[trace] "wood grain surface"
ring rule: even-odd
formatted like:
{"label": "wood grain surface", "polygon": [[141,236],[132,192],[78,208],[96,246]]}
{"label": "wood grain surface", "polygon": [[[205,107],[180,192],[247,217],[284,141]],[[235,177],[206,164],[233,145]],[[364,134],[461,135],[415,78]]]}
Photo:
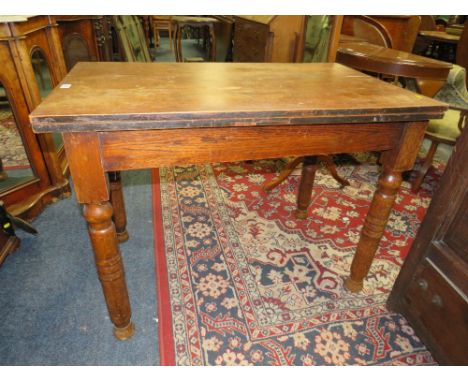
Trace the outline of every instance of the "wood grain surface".
{"label": "wood grain surface", "polygon": [[82,62],[77,64],[61,83],[29,116],[35,132],[102,131],[108,130],[201,127],[279,125],[352,122],[385,122],[407,120],[423,120],[440,117],[446,106],[439,102],[383,82],[339,64],[203,63],[195,65],[188,63],[118,63],[102,62],[88,63]]}

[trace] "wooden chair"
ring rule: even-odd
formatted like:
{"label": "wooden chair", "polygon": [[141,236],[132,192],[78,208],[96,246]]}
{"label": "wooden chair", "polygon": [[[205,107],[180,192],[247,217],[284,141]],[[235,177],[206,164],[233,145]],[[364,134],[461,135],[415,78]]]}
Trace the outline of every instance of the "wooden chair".
{"label": "wooden chair", "polygon": [[154,42],[154,47],[159,47],[160,40],[159,31],[167,31],[169,38],[169,44],[172,52],[174,49],[174,45],[173,41],[174,33],[173,16],[151,16],[151,26],[153,34]]}
{"label": "wooden chair", "polygon": [[182,62],[186,61],[191,62],[197,62],[204,61],[197,57],[184,60],[182,50],[182,39],[184,31],[187,27],[198,29],[208,29],[209,41],[209,47],[208,60],[214,62],[216,61],[216,44],[215,25],[219,24],[219,20],[215,18],[209,17],[178,16],[175,16],[173,20],[175,28],[175,39],[174,43],[176,60],[178,62]]}
{"label": "wooden chair", "polygon": [[430,15],[421,15],[420,18],[421,18],[421,22],[419,30],[423,31],[426,30],[433,31],[437,29],[437,27],[434,16]]}
{"label": "wooden chair", "polygon": [[118,37],[119,44],[123,57],[127,61],[152,62],[152,60],[141,22],[138,16],[112,16],[112,21]]}
{"label": "wooden chair", "polygon": [[[122,57],[126,62],[153,62],[149,50],[149,44],[144,32],[142,22],[138,16],[112,16],[112,22],[116,32]],[[114,210],[113,220],[116,228],[117,236],[119,242],[125,242],[129,237],[126,228],[126,223],[125,204],[123,196],[121,178],[120,172],[116,171],[114,172],[108,172],[109,184],[110,200]]]}
{"label": "wooden chair", "polygon": [[[334,62],[336,58],[336,54],[343,20],[343,16],[309,16],[307,24],[305,41],[304,46],[304,62]],[[305,170],[315,172],[321,162],[336,180],[340,183],[342,187],[349,185],[348,181],[340,177],[337,173],[335,165],[331,156],[318,156],[316,157],[299,157],[292,160],[285,166],[278,176],[269,182],[265,182],[262,187],[264,191],[269,192],[285,180],[294,170],[300,163],[303,163],[303,178]],[[299,191],[297,217],[303,219],[307,217],[307,202],[301,201],[301,195],[306,195]],[[313,181],[313,177],[308,179]]]}
{"label": "wooden chair", "polygon": [[383,46],[388,48],[392,48],[393,44],[392,39],[387,29],[381,23],[374,19],[370,17],[366,16],[357,15],[353,17],[353,35],[357,37],[362,38],[371,43],[377,45]]}
{"label": "wooden chair", "polygon": [[415,178],[412,184],[412,192],[418,192],[425,176],[431,165],[438,146],[441,143],[454,146],[463,129],[468,125],[468,93],[466,85],[466,69],[456,64],[450,72],[446,82],[442,89],[436,94],[435,98],[443,101],[449,103],[450,108],[445,114],[443,119],[430,121],[426,130],[425,137],[431,141],[431,145],[422,165]]}

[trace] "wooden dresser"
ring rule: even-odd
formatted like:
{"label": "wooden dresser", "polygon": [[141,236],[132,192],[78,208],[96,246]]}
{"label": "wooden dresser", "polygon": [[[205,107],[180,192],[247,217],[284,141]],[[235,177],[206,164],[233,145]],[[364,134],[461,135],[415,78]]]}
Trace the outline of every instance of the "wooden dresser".
{"label": "wooden dresser", "polygon": [[274,16],[234,16],[234,26],[233,61],[236,62],[302,62],[306,16]]}
{"label": "wooden dresser", "polygon": [[468,165],[468,132],[465,128],[459,139],[443,176],[408,256],[397,279],[388,301],[388,308],[400,312],[405,316],[439,363],[450,365],[468,365]]}

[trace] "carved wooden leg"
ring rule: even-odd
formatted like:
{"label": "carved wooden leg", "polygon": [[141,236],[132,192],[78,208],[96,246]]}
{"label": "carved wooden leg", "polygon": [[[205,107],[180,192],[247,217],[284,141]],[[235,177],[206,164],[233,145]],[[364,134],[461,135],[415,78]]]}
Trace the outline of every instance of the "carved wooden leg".
{"label": "carved wooden leg", "polygon": [[109,172],[109,181],[110,201],[112,205],[113,209],[113,219],[115,226],[118,241],[121,243],[127,241],[129,237],[128,233],[126,229],[126,217],[125,206],[122,187],[120,172]]}
{"label": "carved wooden leg", "polygon": [[101,204],[85,204],[83,209],[85,218],[88,224],[88,230],[95,256],[96,267],[103,290],[107,306],[111,320],[114,324],[114,336],[120,340],[125,340],[132,336],[134,332],[134,326],[131,320],[131,311],[121,256],[116,238],[116,234],[114,225],[112,221],[112,206],[108,201]]}
{"label": "carved wooden leg", "polygon": [[102,287],[110,318],[114,325],[114,335],[121,340],[127,339],[133,335],[134,327],[131,321],[131,310],[122,261],[119,249],[115,227],[112,220],[113,212],[112,206],[109,201],[110,197],[108,180],[102,164],[99,137],[97,133],[63,133],[66,153],[74,183],[75,192],[78,202],[84,205],[84,216],[87,222],[97,270]]}
{"label": "carved wooden leg", "polygon": [[332,157],[328,156],[319,156],[319,160],[323,163],[334,179],[339,183],[340,183],[341,187],[349,186],[350,184],[347,180],[338,175],[335,164],[333,161]]}
{"label": "carved wooden leg", "polygon": [[351,273],[345,284],[348,289],[353,292],[361,291],[363,287],[363,280],[367,275],[378,247],[391,211],[398,189],[402,182],[401,173],[390,171],[385,171],[380,177],[378,183],[378,187],[375,193],[361,232],[361,237],[351,267]]}
{"label": "carved wooden leg", "polygon": [[294,170],[304,159],[304,157],[298,157],[293,160],[287,163],[287,164],[283,169],[278,176],[269,182],[265,182],[262,186],[262,187],[265,192],[269,192],[283,182]]}
{"label": "carved wooden leg", "polygon": [[402,132],[400,139],[395,148],[382,154],[381,159],[383,166],[383,170],[378,182],[377,187],[362,229],[359,243],[351,265],[350,277],[345,280],[345,285],[351,292],[358,292],[362,290],[363,286],[363,280],[367,276],[392,209],[398,189],[402,181],[402,172],[411,169],[417,156],[417,152],[424,135],[426,122],[415,122],[401,125]]}
{"label": "carved wooden leg", "polygon": [[424,160],[424,162],[415,179],[412,184],[412,192],[417,193],[419,190],[426,174],[432,164],[433,158],[437,149],[439,143],[433,140]]}
{"label": "carved wooden leg", "polygon": [[317,157],[309,156],[304,158],[304,159],[301,177],[298,194],[297,205],[296,217],[299,219],[307,219],[307,209],[310,203],[315,174],[318,168],[318,162]]}

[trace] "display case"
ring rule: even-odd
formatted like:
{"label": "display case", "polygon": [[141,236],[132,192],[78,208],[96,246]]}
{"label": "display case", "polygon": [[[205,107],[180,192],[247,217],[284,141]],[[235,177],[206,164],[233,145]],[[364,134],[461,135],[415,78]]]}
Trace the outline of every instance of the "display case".
{"label": "display case", "polygon": [[0,179],[0,197],[11,214],[30,218],[36,216],[44,206],[60,197],[69,195],[68,167],[60,134],[48,134],[37,136],[32,132],[29,121],[29,114],[64,76],[67,72],[58,34],[57,24],[47,16],[17,17],[0,17],[0,100],[0,153],[2,172]]}

